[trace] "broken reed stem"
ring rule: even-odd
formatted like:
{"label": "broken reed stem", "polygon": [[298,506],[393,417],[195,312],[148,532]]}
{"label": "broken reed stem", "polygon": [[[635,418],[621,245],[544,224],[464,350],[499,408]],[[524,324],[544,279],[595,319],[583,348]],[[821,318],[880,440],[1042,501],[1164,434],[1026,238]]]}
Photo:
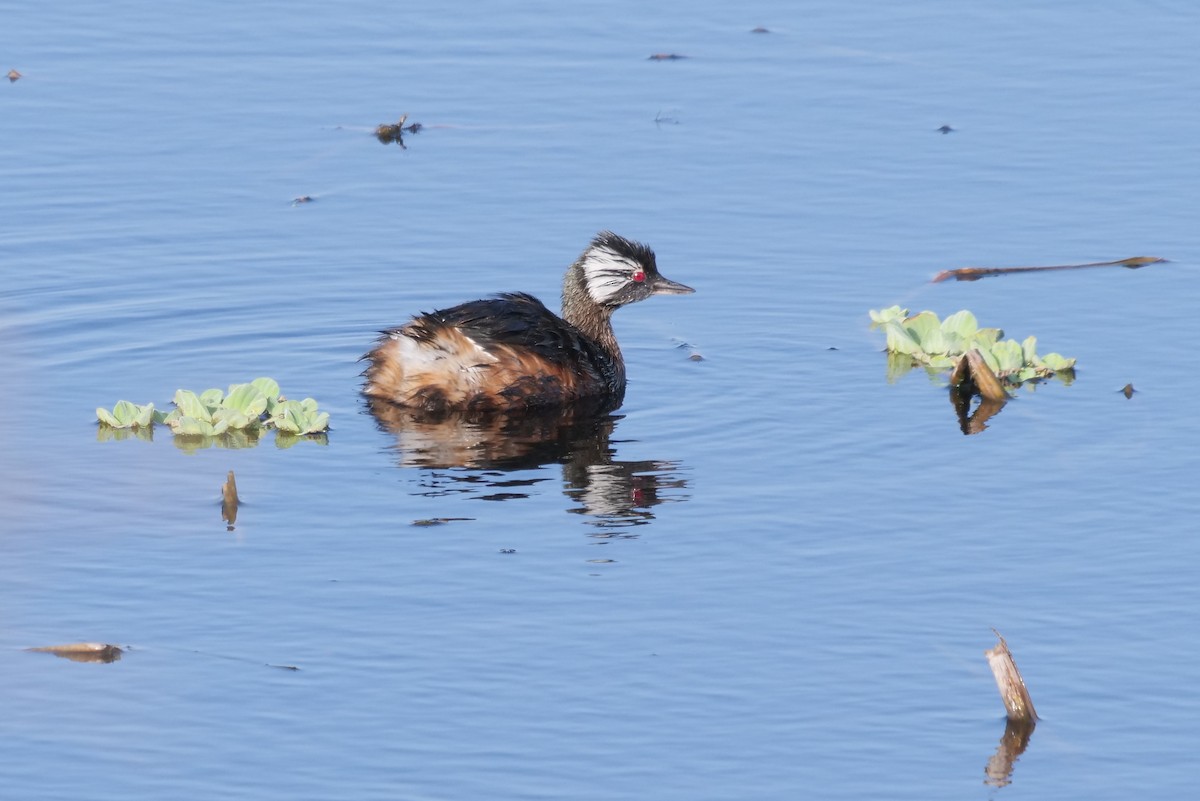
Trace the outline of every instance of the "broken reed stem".
{"label": "broken reed stem", "polygon": [[963,390],[969,395],[978,394],[987,400],[1002,403],[1008,401],[1008,395],[999,379],[989,367],[978,349],[973,348],[961,357],[951,373],[950,384]]}
{"label": "broken reed stem", "polygon": [[234,472],[230,470],[222,487],[222,520],[227,523],[227,530],[233,531],[240,501],[238,496]]}
{"label": "broken reed stem", "polygon": [[1029,693],[1003,636],[993,629],[999,640],[998,645],[984,652],[993,673],[1010,721],[1028,723],[1032,723],[1038,719]]}

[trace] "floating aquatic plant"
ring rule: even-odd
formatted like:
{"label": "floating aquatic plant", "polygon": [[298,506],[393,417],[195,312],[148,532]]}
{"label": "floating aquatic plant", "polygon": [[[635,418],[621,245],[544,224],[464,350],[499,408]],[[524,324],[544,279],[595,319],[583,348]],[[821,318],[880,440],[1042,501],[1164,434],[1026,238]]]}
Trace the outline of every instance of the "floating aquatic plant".
{"label": "floating aquatic plant", "polygon": [[1025,383],[1054,377],[1068,384],[1073,380],[1075,360],[1066,358],[1057,353],[1037,354],[1037,339],[1031,335],[1021,342],[1011,339],[1004,340],[1002,329],[980,327],[974,315],[964,309],[941,320],[930,310],[913,315],[897,305],[881,311],[870,311],[873,327],[882,329],[886,333],[889,358],[889,380],[894,380],[915,366],[925,367],[930,374],[936,376],[955,368],[964,355],[971,351],[978,351],[984,362],[1008,390],[1014,389]]}
{"label": "floating aquatic plant", "polygon": [[300,401],[282,400],[278,404],[268,422],[280,432],[301,435],[323,432],[328,429],[328,413],[318,411],[316,401],[310,398]]}
{"label": "floating aquatic plant", "polygon": [[250,383],[231,385],[227,392],[214,388],[198,393],[182,389],[177,390],[173,399],[174,408],[169,412],[155,410],[153,403],[142,406],[123,400],[118,402],[111,412],[101,407],[95,411],[102,429],[132,429],[138,432],[150,432],[156,423],[165,425],[192,450],[197,440],[229,447],[248,447],[256,444],[262,429],[276,429],[277,444],[285,448],[302,436],[319,434],[328,430],[329,413],[319,411],[315,400],[309,398],[299,401],[287,399],[280,394],[279,384],[271,378],[258,378]]}
{"label": "floating aquatic plant", "polygon": [[122,399],[116,404],[111,412],[101,406],[96,409],[97,419],[104,425],[117,429],[125,429],[150,427],[153,422],[162,422],[162,416],[155,420],[155,411],[153,403],[138,405]]}

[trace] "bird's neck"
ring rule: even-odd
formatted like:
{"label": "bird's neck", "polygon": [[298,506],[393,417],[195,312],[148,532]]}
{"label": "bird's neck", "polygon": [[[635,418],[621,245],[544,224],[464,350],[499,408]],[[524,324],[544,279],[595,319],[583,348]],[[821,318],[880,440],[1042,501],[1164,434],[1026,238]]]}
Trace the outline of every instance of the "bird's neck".
{"label": "bird's neck", "polygon": [[611,322],[614,307],[598,304],[588,294],[582,278],[575,270],[568,274],[564,285],[562,303],[562,318],[599,346],[610,359],[622,385],[624,381],[625,369],[622,355]]}

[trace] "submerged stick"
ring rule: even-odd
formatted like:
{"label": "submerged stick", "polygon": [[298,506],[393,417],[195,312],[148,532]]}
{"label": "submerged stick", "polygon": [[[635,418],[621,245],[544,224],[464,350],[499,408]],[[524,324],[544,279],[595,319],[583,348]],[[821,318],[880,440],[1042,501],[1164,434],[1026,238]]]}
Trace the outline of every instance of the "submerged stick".
{"label": "submerged stick", "polygon": [[937,274],[930,282],[937,283],[952,279],[960,281],[972,281],[991,276],[1018,273],[1068,270],[1116,266],[1134,269],[1157,263],[1166,263],[1166,259],[1158,257],[1139,256],[1113,261],[1067,265],[1006,267],[969,267],[943,271]]}
{"label": "submerged stick", "polygon": [[1003,637],[993,628],[999,642],[995,647],[984,652],[993,673],[1010,721],[1025,723],[1031,723],[1037,720],[1037,715],[1027,688]]}

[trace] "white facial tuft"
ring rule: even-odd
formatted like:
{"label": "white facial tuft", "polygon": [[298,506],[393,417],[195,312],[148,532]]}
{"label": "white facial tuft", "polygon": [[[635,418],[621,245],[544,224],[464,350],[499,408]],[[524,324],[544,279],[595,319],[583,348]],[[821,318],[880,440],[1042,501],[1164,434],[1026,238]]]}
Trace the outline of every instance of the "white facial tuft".
{"label": "white facial tuft", "polygon": [[638,263],[604,246],[595,246],[589,250],[585,256],[582,267],[587,291],[594,301],[601,304],[608,303],[618,291],[630,281],[633,274],[642,267]]}

